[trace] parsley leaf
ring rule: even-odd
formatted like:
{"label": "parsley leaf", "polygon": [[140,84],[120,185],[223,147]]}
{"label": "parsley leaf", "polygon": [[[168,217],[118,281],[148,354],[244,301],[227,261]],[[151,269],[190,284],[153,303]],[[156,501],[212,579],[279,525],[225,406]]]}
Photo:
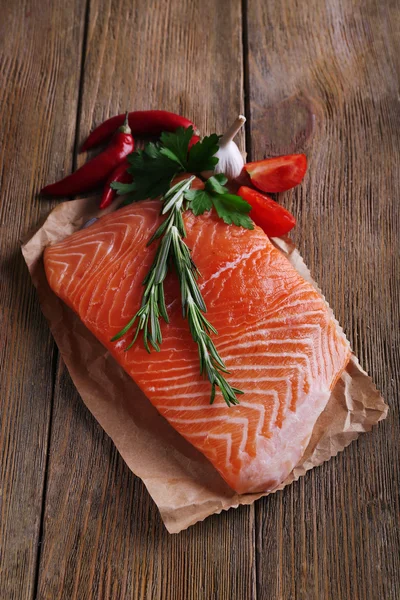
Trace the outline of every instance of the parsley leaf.
{"label": "parsley leaf", "polygon": [[231,194],[219,194],[212,197],[213,203],[218,215],[225,223],[243,227],[250,230],[254,229],[254,225],[247,213],[251,210],[251,206],[239,197]]}
{"label": "parsley leaf", "polygon": [[229,191],[224,185],[227,181],[225,174],[218,174],[209,178],[205,184],[205,190],[190,190],[186,192],[185,197],[190,203],[190,208],[196,217],[214,206],[219,217],[226,223],[241,226],[247,229],[254,229],[254,225],[248,214],[251,210],[251,206],[239,196],[229,193]]}
{"label": "parsley leaf", "polygon": [[190,208],[196,217],[197,216],[202,214],[206,211],[212,209],[212,199],[210,195],[204,190],[189,190],[185,195],[186,200],[190,201]]}
{"label": "parsley leaf", "polygon": [[109,185],[112,189],[116,190],[118,195],[123,195],[131,193],[133,191],[132,187],[133,189],[132,183],[124,183],[116,181],[114,181]]}
{"label": "parsley leaf", "polygon": [[205,186],[207,190],[211,193],[222,194],[228,192],[227,188],[223,186],[228,180],[224,174],[220,173],[212,176],[207,181]]}
{"label": "parsley leaf", "polygon": [[167,157],[181,165],[183,169],[187,169],[188,145],[194,133],[193,128],[191,126],[187,128],[180,127],[174,133],[168,132],[163,132],[160,139],[162,145],[160,152]]}
{"label": "parsley leaf", "polygon": [[132,176],[133,182],[129,184],[123,184],[119,182],[112,182],[111,187],[116,190],[119,195],[129,194],[129,198],[132,202],[149,198],[155,198],[163,194],[169,189],[170,183],[173,178],[182,168],[173,160],[163,154],[159,146],[153,143],[148,143],[143,151],[141,150],[131,153],[128,157],[129,166],[128,171]]}
{"label": "parsley leaf", "polygon": [[[124,204],[141,200],[162,196],[169,190],[172,179],[180,172],[188,172],[200,174],[202,171],[213,170],[219,159],[214,156],[218,149],[219,135],[213,134],[204,138],[188,151],[188,146],[193,133],[193,127],[187,129],[181,127],[174,133],[166,132],[162,133],[160,143],[148,143],[143,150],[135,151],[128,156],[129,165],[128,170],[133,179],[132,183],[113,182],[111,186],[120,195],[125,195]],[[185,195],[188,206],[196,216],[200,215],[214,207],[219,217],[226,223],[253,229],[253,224],[248,214],[251,209],[250,205],[240,197],[230,193],[225,186],[228,180],[224,174],[215,174],[207,180],[203,190],[188,190]]]}
{"label": "parsley leaf", "polygon": [[219,147],[218,142],[221,136],[216,134],[212,134],[203,138],[203,140],[193,145],[189,152],[187,166],[188,172],[195,173],[199,173],[203,171],[213,170],[218,162],[218,158],[214,156],[217,152]]}
{"label": "parsley leaf", "polygon": [[179,159],[170,149],[166,148],[161,148],[160,151],[160,153],[164,156],[177,163],[182,167],[184,167]]}
{"label": "parsley leaf", "polygon": [[[129,184],[123,184],[119,182],[114,182],[110,185],[120,195],[127,195],[126,202],[132,202],[149,198],[155,198],[166,193],[173,178],[180,172],[192,172],[198,174],[205,170],[213,170],[219,159],[213,155],[218,151],[218,141],[220,136],[212,134],[196,144],[188,151],[189,144],[194,132],[192,127],[186,128],[181,127],[174,132],[162,132],[159,143],[148,143],[143,150],[135,151],[128,156],[129,167],[128,171],[132,176],[133,181]],[[202,201],[197,200],[194,204],[196,210],[200,210],[199,214],[210,208],[208,201],[203,197]],[[223,176],[215,181],[216,193],[221,193],[222,189],[218,188],[218,181],[222,186],[227,179]]]}

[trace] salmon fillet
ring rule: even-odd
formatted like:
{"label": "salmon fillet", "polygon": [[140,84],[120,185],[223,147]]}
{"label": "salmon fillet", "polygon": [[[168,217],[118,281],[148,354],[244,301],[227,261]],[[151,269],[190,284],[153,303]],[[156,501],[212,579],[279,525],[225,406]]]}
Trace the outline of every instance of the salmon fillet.
{"label": "salmon fillet", "polygon": [[238,406],[227,407],[219,391],[214,404],[210,405],[210,383],[199,375],[198,350],[190,335],[187,321],[182,319],[178,281],[174,274],[168,275],[165,285],[166,302],[170,318],[170,324],[162,323],[163,341],[160,352],[146,353],[141,337],[129,351],[124,351],[133,336],[132,331],[116,343],[109,341],[132,317],[139,307],[143,291],[142,282],[154,258],[156,244],[145,246],[160,222],[160,202],[146,201],[126,207],[102,218],[91,226],[46,249],[44,256],[46,274],[52,290],[76,312],[87,327],[104,345],[144,392],[153,404],[175,429],[207,457],[229,485],[239,493],[271,490],[284,480],[301,458],[310,438],[315,422],[326,405],[333,387],[350,358],[350,346],[321,295],[304,279],[258,227],[252,231],[225,224],[212,213],[195,218],[190,211],[184,214],[188,245],[202,275],[199,284],[208,309],[207,317],[218,330],[219,336],[213,336],[217,349],[232,374],[226,377],[230,383],[245,392]]}

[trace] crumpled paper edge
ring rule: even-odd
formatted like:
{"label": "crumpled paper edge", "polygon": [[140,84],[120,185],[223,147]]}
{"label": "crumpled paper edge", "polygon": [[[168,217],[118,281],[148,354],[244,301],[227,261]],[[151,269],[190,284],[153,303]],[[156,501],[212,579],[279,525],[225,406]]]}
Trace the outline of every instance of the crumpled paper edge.
{"label": "crumpled paper edge", "polygon": [[[37,232],[22,246],[22,252],[34,284],[37,289],[41,306],[68,370],[84,402],[114,443],[130,469],[141,478],[158,507],[167,530],[171,533],[177,533],[213,514],[243,505],[251,504],[268,493],[238,495],[229,488],[205,457],[187,442],[162,418],[136,385],[96,339],[83,325],[78,317],[58,299],[47,284],[42,259],[44,248],[63,239],[78,229],[90,218],[106,214],[97,210],[98,198],[87,198],[59,204],[49,215]],[[363,432],[370,431],[373,426],[387,416],[388,408],[369,376],[361,367],[353,354],[350,361],[335,387],[325,409],[318,419],[303,457],[284,482],[269,493],[281,490],[313,468],[320,465],[341,451]],[[321,292],[296,248],[289,238],[282,239],[274,238],[274,242],[303,277],[309,281]]]}

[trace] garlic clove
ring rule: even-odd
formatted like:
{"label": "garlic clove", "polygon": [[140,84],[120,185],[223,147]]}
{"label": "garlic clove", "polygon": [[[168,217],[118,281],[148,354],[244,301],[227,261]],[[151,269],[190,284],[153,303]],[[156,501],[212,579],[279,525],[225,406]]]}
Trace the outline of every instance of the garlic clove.
{"label": "garlic clove", "polygon": [[244,166],[244,160],[240,151],[233,139],[244,124],[246,119],[243,115],[239,115],[219,141],[219,149],[216,154],[219,160],[214,171],[216,173],[224,173],[229,179],[233,179],[239,176]]}
{"label": "garlic clove", "polygon": [[216,155],[220,159],[215,167],[215,173],[224,173],[229,179],[233,179],[239,176],[244,166],[244,161],[241,153],[235,142],[232,141],[220,148]]}
{"label": "garlic clove", "polygon": [[201,173],[206,179],[214,174],[223,173],[227,176],[229,180],[233,179],[239,176],[243,169],[244,165],[244,159],[238,147],[233,139],[246,121],[246,119],[243,115],[239,115],[219,141],[219,148],[215,156],[219,159],[214,171]]}

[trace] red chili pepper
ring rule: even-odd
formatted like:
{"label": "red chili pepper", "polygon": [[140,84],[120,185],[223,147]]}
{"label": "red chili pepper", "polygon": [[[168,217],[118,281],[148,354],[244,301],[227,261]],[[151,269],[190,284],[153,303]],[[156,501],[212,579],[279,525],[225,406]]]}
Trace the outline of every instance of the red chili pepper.
{"label": "red chili pepper", "polygon": [[189,150],[191,149],[193,145],[197,144],[200,140],[201,138],[197,135],[193,135],[190,141],[189,140],[188,149]]}
{"label": "red chili pepper", "polygon": [[[149,135],[159,135],[164,131],[176,131],[177,128],[182,127],[187,128],[192,126],[195,131],[197,130],[195,126],[190,120],[171,112],[159,110],[150,110],[146,111],[138,111],[130,112],[128,116],[128,122],[134,136]],[[112,133],[124,122],[124,115],[120,114],[107,120],[93,130],[82,146],[81,151],[84,151],[96,146],[108,140]]]}
{"label": "red chili pepper", "polygon": [[258,226],[262,228],[267,235],[271,237],[277,237],[286,234],[295,226],[296,222],[294,216],[271,198],[262,193],[247,187],[243,186],[238,189],[238,195],[248,202],[252,208],[249,215]]}
{"label": "red chili pepper", "polygon": [[128,161],[124,160],[121,164],[117,166],[106,181],[102,196],[100,205],[100,209],[104,209],[110,205],[113,201],[117,195],[117,191],[111,188],[110,186],[112,182],[116,181],[124,183],[130,183],[132,180],[132,176],[126,171],[129,167]]}
{"label": "red chili pepper", "polygon": [[[103,209],[109,206],[115,198],[117,194],[116,190],[112,189],[110,186],[112,182],[116,181],[124,183],[130,183],[132,180],[132,176],[127,171],[129,164],[126,160],[118,166],[117,166],[108,179],[104,188],[100,205],[100,209]],[[189,143],[188,150],[195,144],[200,141],[200,137],[196,135],[193,135]],[[192,189],[199,189],[195,186],[198,185],[195,179],[192,185]],[[180,180],[179,176],[174,179],[174,183],[176,183]],[[185,174],[181,179],[187,177]]]}
{"label": "red chili pepper", "polygon": [[299,184],[303,179],[307,169],[307,157],[303,154],[295,154],[272,158],[245,164],[244,168],[250,176],[252,184],[262,191],[269,192],[280,192],[288,190]]}
{"label": "red chili pepper", "polygon": [[41,194],[56,196],[68,196],[77,194],[91,190],[107,179],[114,169],[118,165],[124,160],[126,156],[132,152],[134,148],[134,141],[126,117],[125,122],[115,133],[109,145],[103,152],[86,163],[75,172],[61,180],[45,187],[41,190]]}

